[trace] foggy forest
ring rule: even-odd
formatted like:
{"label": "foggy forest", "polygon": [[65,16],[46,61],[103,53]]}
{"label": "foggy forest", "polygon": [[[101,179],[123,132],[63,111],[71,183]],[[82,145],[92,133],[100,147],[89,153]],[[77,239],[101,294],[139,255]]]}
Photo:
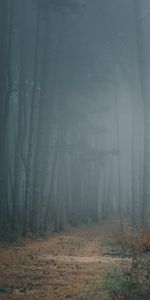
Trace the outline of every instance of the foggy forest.
{"label": "foggy forest", "polygon": [[78,300],[150,300],[150,0],[0,0],[0,299],[59,300],[71,299]]}

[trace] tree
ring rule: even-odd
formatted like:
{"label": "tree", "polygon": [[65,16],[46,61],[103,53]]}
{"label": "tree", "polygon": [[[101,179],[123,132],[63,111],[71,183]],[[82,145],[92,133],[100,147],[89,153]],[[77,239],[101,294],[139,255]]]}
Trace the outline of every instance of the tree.
{"label": "tree", "polygon": [[149,185],[150,187],[150,129],[149,131],[150,125],[150,98],[149,87],[150,63],[149,54],[147,50],[147,46],[148,46],[147,42],[148,40],[145,34],[147,32],[146,28],[146,24],[142,18],[142,7],[143,1],[139,0],[134,0],[135,18],[136,29],[137,41],[138,55],[139,61],[140,79],[142,94],[144,109],[144,180],[143,178],[144,185],[143,189],[142,214],[142,225],[146,225],[148,221],[149,210],[150,190]]}
{"label": "tree", "polygon": [[8,197],[7,199],[8,193],[8,185],[7,187],[8,179],[8,158],[7,145],[8,123],[9,110],[11,87],[11,61],[12,39],[13,12],[14,6],[14,1],[5,0],[1,0],[0,5],[1,9],[0,10],[0,102],[1,106],[0,113],[0,167],[1,165],[0,172],[0,226],[2,231],[6,230],[8,223]]}

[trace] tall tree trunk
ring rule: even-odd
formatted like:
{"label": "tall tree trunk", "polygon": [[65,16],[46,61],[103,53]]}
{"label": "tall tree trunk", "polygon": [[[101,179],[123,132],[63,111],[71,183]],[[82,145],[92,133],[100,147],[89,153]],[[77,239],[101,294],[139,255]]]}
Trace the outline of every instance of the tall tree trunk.
{"label": "tall tree trunk", "polygon": [[25,198],[24,219],[24,236],[30,229],[30,215],[32,204],[32,196],[33,170],[34,150],[35,145],[36,133],[37,109],[36,104],[37,106],[37,86],[38,72],[38,68],[39,60],[38,62],[39,54],[39,49],[40,27],[40,18],[41,16],[40,7],[38,3],[36,21],[36,25],[34,53],[34,57],[33,76],[33,86],[31,100],[30,119],[29,132],[28,145],[28,149],[26,167],[26,177],[25,194]]}
{"label": "tall tree trunk", "polygon": [[47,82],[49,78],[49,65],[48,61],[49,57],[49,23],[50,21],[47,15],[46,18],[44,29],[45,34],[43,48],[42,70],[41,71],[41,83],[40,90],[39,105],[38,122],[35,153],[34,164],[33,169],[34,167],[33,174],[33,200],[32,213],[33,231],[37,233],[42,234],[44,227],[44,214],[46,203],[42,189],[43,187],[42,181],[46,171],[43,167],[46,167],[45,160],[47,163],[48,147],[49,133],[48,128],[48,124],[50,116],[50,112],[48,110],[48,117],[47,115],[48,105],[48,101],[51,101],[47,95],[47,90],[48,84]]}
{"label": "tall tree trunk", "polygon": [[23,138],[22,140],[24,130],[23,126],[24,114],[24,105],[26,94],[26,81],[25,83],[26,77],[26,49],[25,38],[26,32],[25,27],[26,13],[26,8],[23,4],[22,9],[22,16],[24,12],[25,14],[25,18],[21,17],[20,24],[20,32],[19,36],[20,44],[20,56],[19,77],[19,81],[18,102],[18,111],[17,130],[17,134],[15,150],[14,176],[13,198],[12,215],[12,227],[13,231],[17,232],[22,230],[21,225],[21,212],[23,201],[22,196],[23,198],[23,193],[21,192],[22,174],[22,164],[23,166],[22,157],[22,146],[24,143]]}
{"label": "tall tree trunk", "polygon": [[121,166],[120,149],[120,137],[119,114],[119,109],[118,104],[119,106],[118,99],[118,92],[117,88],[118,80],[118,69],[116,65],[114,72],[115,72],[114,76],[115,80],[114,85],[114,116],[116,123],[116,137],[117,149],[118,153],[117,160],[118,185],[118,210],[120,222],[120,226],[122,230],[123,228],[123,218],[122,213],[123,215],[122,206],[122,202],[121,185]]}
{"label": "tall tree trunk", "polygon": [[141,211],[142,224],[146,226],[148,221],[148,216],[150,212],[150,204],[149,206],[150,198],[150,129],[149,131],[150,125],[150,93],[149,89],[150,71],[150,61],[146,43],[148,37],[145,36],[145,32],[146,32],[145,28],[144,21],[142,18],[141,10],[143,1],[138,0],[134,0],[135,17],[136,31],[137,39],[138,57],[140,73],[140,77],[142,94],[144,105],[144,168],[143,191],[142,212]]}
{"label": "tall tree trunk", "polygon": [[10,61],[8,62],[9,35],[9,19],[10,15],[9,2],[8,0],[0,0],[0,102],[1,106],[0,113],[0,228],[1,232],[6,229],[7,223],[7,178],[8,172],[6,144],[7,130],[7,123],[9,111],[9,85],[10,81],[9,76]]}

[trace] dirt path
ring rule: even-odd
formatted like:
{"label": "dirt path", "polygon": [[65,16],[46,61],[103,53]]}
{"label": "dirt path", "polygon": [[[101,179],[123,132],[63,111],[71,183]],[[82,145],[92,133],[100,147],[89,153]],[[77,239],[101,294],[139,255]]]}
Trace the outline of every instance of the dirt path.
{"label": "dirt path", "polygon": [[115,222],[111,221],[99,225],[83,226],[75,230],[75,229],[63,234],[56,234],[51,236],[47,241],[39,240],[33,240],[27,241],[22,245],[14,245],[7,247],[0,247],[0,300],[12,299],[19,300],[24,299],[32,300],[34,299],[38,300],[42,299],[47,300],[82,299],[89,299],[91,298],[86,298],[86,292],[97,280],[102,281],[107,271],[114,265],[118,264],[121,259],[104,255],[104,250],[103,241],[109,238],[116,229],[118,225]]}

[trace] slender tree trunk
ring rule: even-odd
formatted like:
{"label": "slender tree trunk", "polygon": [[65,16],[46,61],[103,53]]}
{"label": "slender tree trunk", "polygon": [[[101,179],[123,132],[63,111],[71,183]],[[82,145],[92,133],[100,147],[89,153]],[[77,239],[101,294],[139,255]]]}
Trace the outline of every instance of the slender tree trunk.
{"label": "slender tree trunk", "polygon": [[1,232],[6,229],[7,223],[7,180],[8,172],[6,144],[7,130],[7,124],[9,108],[9,94],[8,89],[9,91],[8,82],[9,84],[8,77],[8,68],[10,67],[8,61],[8,43],[9,21],[9,0],[0,0],[0,102],[1,106],[0,113],[0,228]]}
{"label": "slender tree trunk", "polygon": [[44,213],[46,204],[44,198],[42,188],[43,187],[42,180],[45,174],[46,170],[44,168],[46,160],[47,162],[48,148],[48,138],[49,140],[48,123],[47,116],[47,106],[48,102],[46,90],[47,88],[47,80],[49,77],[49,69],[50,67],[48,63],[49,45],[49,23],[50,21],[47,16],[44,29],[45,33],[43,49],[43,58],[42,62],[41,81],[40,92],[39,103],[39,107],[38,122],[36,142],[35,155],[33,169],[34,167],[33,192],[33,201],[32,212],[33,228],[34,232],[41,234],[44,229]]}
{"label": "slender tree trunk", "polygon": [[[22,230],[21,225],[21,212],[23,201],[23,193],[21,192],[22,172],[22,144],[24,144],[24,141],[22,139],[24,128],[23,129],[24,110],[23,110],[26,94],[26,82],[25,84],[26,76],[25,72],[26,66],[26,54],[25,50],[26,50],[25,38],[24,38],[26,33],[25,26],[25,18],[21,19],[19,39],[20,41],[20,59],[19,82],[18,103],[18,110],[17,131],[17,136],[15,150],[14,176],[13,198],[12,215],[12,227],[13,231],[17,232]],[[21,8],[23,9],[22,13],[26,12],[26,7],[24,6]]]}
{"label": "slender tree trunk", "polygon": [[120,221],[120,225],[121,229],[123,229],[123,225],[122,208],[122,202],[121,185],[121,171],[120,166],[121,168],[120,153],[120,132],[119,127],[120,129],[119,122],[119,117],[118,100],[118,93],[117,88],[118,78],[117,69],[115,69],[114,72],[115,72],[114,77],[115,77],[114,88],[114,116],[116,123],[116,130],[117,148],[118,154],[117,159],[118,159],[117,163],[118,167],[117,170],[118,168],[118,210]]}
{"label": "slender tree trunk", "polygon": [[142,92],[142,96],[144,104],[144,167],[143,192],[142,211],[141,213],[142,223],[145,227],[146,226],[148,221],[148,216],[150,213],[150,207],[149,203],[150,199],[150,129],[149,131],[150,125],[150,98],[149,85],[150,73],[149,68],[150,70],[150,64],[149,53],[147,53],[147,49],[145,33],[144,22],[141,17],[141,11],[142,1],[136,0],[134,0],[135,18],[136,29],[137,41],[138,57],[140,73],[141,88]]}
{"label": "slender tree trunk", "polygon": [[32,204],[32,189],[33,169],[34,149],[35,145],[36,129],[37,109],[36,104],[37,106],[37,88],[38,70],[39,61],[38,63],[39,54],[39,50],[40,20],[41,15],[40,11],[40,7],[38,4],[37,11],[36,23],[35,42],[34,58],[33,77],[33,86],[31,100],[30,121],[29,129],[28,148],[26,167],[26,179],[25,194],[25,198],[24,219],[24,236],[30,229],[30,223],[33,223],[30,219],[30,215]]}

